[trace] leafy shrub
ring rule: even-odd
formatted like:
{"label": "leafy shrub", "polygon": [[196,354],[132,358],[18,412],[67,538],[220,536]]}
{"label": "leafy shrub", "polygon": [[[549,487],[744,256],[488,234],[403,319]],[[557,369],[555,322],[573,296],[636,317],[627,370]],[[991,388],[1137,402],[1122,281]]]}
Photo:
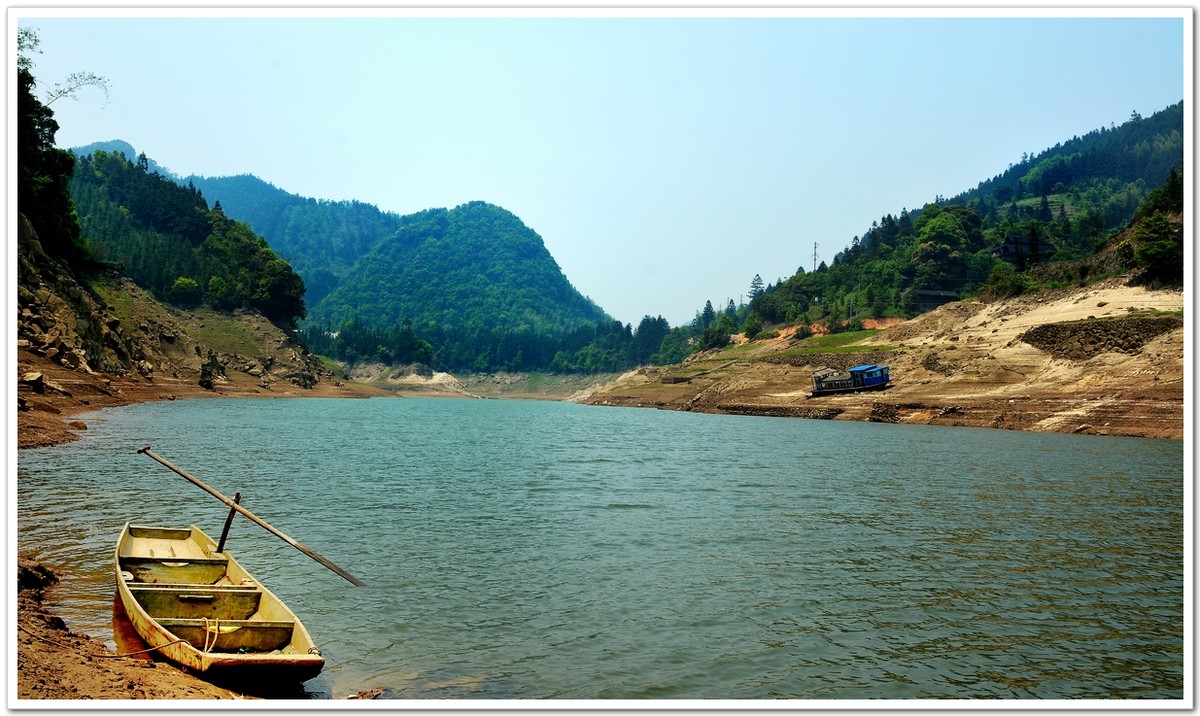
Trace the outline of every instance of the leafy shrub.
{"label": "leafy shrub", "polygon": [[1133,249],[1137,265],[1145,267],[1147,275],[1150,279],[1182,282],[1183,274],[1183,239],[1182,230],[1178,228],[1159,210],[1137,221],[1133,228]]}
{"label": "leafy shrub", "polygon": [[995,265],[991,271],[980,295],[985,300],[993,301],[1020,295],[1027,290],[1027,279],[1023,274],[1017,271],[1015,267],[1005,261]]}
{"label": "leafy shrub", "polygon": [[178,277],[169,290],[169,299],[173,302],[182,307],[192,307],[197,306],[203,296],[203,292],[199,284],[195,279],[188,277]]}
{"label": "leafy shrub", "polygon": [[753,340],[757,338],[757,334],[763,330],[763,322],[755,313],[751,312],[747,317],[742,327],[742,333],[749,339]]}

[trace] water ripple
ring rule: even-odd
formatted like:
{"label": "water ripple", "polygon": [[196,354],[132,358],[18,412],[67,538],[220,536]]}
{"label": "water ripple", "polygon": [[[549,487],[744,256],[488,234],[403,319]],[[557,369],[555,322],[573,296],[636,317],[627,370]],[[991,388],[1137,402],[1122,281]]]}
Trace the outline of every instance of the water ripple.
{"label": "water ripple", "polygon": [[[1183,472],[1181,443],[592,408],[558,403],[402,399],[398,400],[180,401],[115,409],[90,418],[83,441],[55,448],[20,452],[18,468],[18,545],[67,570],[69,577],[53,596],[71,627],[105,636],[111,629],[110,549],[124,520],[164,524],[193,522],[217,532],[228,510],[134,451],[145,444],[227,494],[240,490],[246,507],[368,582],[357,590],[245,520],[236,520],[229,542],[242,561],[299,612],[330,662],[310,690],[339,696],[379,686],[396,698],[1042,699],[1047,698],[1181,699],[1183,687]],[[871,446],[869,455],[852,460],[849,445]]]}

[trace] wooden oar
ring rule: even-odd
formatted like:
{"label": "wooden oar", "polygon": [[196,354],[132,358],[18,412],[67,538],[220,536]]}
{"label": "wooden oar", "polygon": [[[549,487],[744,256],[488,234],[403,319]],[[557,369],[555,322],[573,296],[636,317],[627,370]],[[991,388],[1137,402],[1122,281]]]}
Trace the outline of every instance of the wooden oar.
{"label": "wooden oar", "polygon": [[152,452],[149,445],[136,451],[147,456],[162,464],[218,499],[232,509],[244,515],[257,524],[345,579],[355,586],[364,586],[363,582],[348,573],[326,558],[273,527],[235,502],[188,473]]}

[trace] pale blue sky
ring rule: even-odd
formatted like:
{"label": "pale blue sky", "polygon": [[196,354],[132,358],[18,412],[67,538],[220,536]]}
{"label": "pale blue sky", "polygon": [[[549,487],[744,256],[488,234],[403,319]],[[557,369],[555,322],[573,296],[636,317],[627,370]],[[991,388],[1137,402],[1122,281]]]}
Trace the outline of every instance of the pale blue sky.
{"label": "pale blue sky", "polygon": [[81,69],[108,77],[112,99],[89,91],[54,103],[60,147],[121,138],[175,173],[213,176],[252,173],[290,192],[323,199],[356,199],[400,214],[482,200],[505,207],[538,232],[572,284],[616,318],[635,325],[644,314],[664,316],[673,326],[689,321],[705,302],[740,301],[756,273],[769,283],[813,264],[813,243],[826,262],[883,214],[918,208],[939,194],[950,197],[1071,136],[1126,121],[1134,110],[1147,116],[1185,98],[1186,9],[1172,17],[1050,18],[994,17],[692,18],[575,17],[319,18],[207,18],[53,17],[36,8],[20,16],[20,24],[39,28],[42,45],[33,72],[45,86]]}

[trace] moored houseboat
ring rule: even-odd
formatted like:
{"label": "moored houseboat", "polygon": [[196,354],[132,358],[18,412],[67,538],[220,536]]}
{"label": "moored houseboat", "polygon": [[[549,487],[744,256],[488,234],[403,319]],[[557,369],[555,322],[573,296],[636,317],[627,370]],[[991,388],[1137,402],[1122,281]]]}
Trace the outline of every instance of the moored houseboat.
{"label": "moored houseboat", "polygon": [[890,386],[889,366],[874,364],[863,364],[841,371],[831,368],[822,368],[812,374],[813,390],[808,397],[871,390],[880,390]]}

